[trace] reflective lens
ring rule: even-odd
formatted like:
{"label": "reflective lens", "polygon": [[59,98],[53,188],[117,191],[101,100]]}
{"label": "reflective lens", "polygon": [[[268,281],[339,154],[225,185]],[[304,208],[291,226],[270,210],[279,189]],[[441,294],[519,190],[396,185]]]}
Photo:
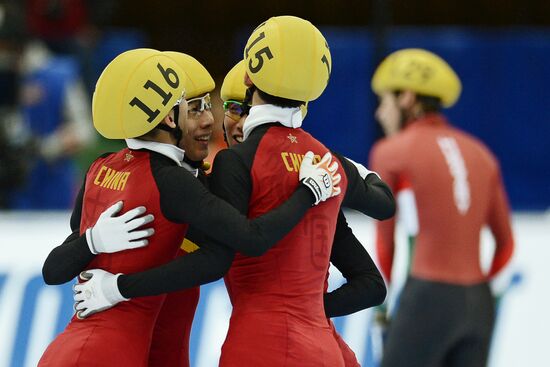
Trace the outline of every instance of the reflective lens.
{"label": "reflective lens", "polygon": [[233,116],[237,117],[237,119],[245,115],[245,114],[249,114],[250,109],[249,105],[242,102],[237,101],[233,100],[228,100],[223,103],[223,107],[225,112]]}

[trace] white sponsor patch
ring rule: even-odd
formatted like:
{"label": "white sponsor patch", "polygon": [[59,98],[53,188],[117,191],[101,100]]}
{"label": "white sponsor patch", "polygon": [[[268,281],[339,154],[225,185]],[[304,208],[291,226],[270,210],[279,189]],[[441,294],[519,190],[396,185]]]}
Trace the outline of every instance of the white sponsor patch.
{"label": "white sponsor patch", "polygon": [[468,180],[468,172],[465,166],[464,161],[457,143],[455,139],[451,137],[438,137],[437,140],[439,146],[445,158],[450,171],[450,173],[453,178],[453,191],[455,204],[460,214],[465,215],[469,209],[471,201],[470,192],[470,188]]}

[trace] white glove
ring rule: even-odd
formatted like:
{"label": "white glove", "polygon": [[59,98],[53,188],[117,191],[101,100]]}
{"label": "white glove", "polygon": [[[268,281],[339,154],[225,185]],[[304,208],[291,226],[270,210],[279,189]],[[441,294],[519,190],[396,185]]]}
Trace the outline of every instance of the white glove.
{"label": "white glove", "polygon": [[330,152],[327,152],[320,161],[319,163],[313,165],[314,152],[308,151],[305,155],[300,166],[299,177],[300,182],[309,188],[312,192],[315,198],[314,206],[331,197],[339,195],[341,191],[339,187],[337,186],[341,179],[341,175],[336,173],[338,168],[338,163],[333,161],[331,165],[332,156]]}
{"label": "white glove", "polygon": [[104,211],[99,217],[95,225],[86,230],[86,239],[90,250],[93,254],[104,253],[111,253],[131,249],[143,247],[149,244],[146,238],[154,234],[154,229],[150,228],[138,230],[136,229],[145,224],[152,222],[155,217],[151,214],[139,217],[141,214],[145,213],[146,208],[142,206],[133,209],[117,217],[114,215],[122,209],[123,203],[119,201]]}
{"label": "white glove", "polygon": [[120,302],[129,300],[121,295],[117,284],[117,280],[121,273],[115,275],[100,269],[94,269],[81,272],[79,276],[84,282],[73,285],[73,298],[75,302],[74,307],[78,319],[83,319],[93,314],[110,308]]}

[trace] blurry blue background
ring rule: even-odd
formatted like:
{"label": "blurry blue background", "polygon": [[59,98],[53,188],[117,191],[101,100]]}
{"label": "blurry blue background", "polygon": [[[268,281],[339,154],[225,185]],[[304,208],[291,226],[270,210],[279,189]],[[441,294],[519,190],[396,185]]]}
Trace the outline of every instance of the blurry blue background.
{"label": "blurry blue background", "polygon": [[[40,270],[47,253],[68,235],[71,204],[88,164],[102,152],[120,149],[122,142],[104,140],[92,130],[89,106],[96,81],[102,69],[118,54],[131,48],[146,47],[187,52],[202,62],[214,77],[218,90],[227,71],[240,59],[248,33],[269,16],[291,14],[308,19],[321,28],[331,48],[333,66],[330,82],[324,94],[310,105],[304,127],[330,147],[366,165],[371,145],[382,136],[374,117],[377,99],[369,87],[374,69],[384,56],[399,48],[422,47],[434,52],[446,59],[460,76],[463,86],[462,97],[452,109],[444,111],[452,123],[484,141],[499,159],[512,209],[517,248],[514,266],[525,279],[506,299],[497,325],[490,367],[549,366],[550,362],[546,341],[549,328],[550,293],[547,286],[550,233],[550,111],[550,3],[546,0],[479,0],[475,2],[430,0],[391,1],[387,0],[343,1],[328,0],[239,3],[216,0],[204,1],[166,0],[159,2],[139,0],[0,0],[0,211],[0,367],[25,367],[35,365],[47,344],[64,327],[72,311],[70,284],[62,287],[48,287],[42,282]],[[44,42],[55,61],[72,59],[67,65],[78,71],[83,87],[82,93],[70,93],[79,103],[78,122],[60,119],[48,132],[41,131],[41,113],[32,122],[28,110],[41,101],[49,85],[25,85],[22,80],[36,70],[20,61],[30,40]],[[220,282],[204,287],[191,338],[192,366],[216,366],[230,311],[224,287]],[[370,316],[370,310],[335,320],[336,326],[366,367],[373,354],[369,346]],[[70,159],[70,168],[51,176],[70,187],[66,189],[52,181],[46,190],[45,177],[28,174],[42,158],[42,168],[59,159]],[[46,207],[29,199],[22,208],[9,201],[12,189],[32,188],[32,195],[48,198]],[[373,223],[355,217],[354,231],[373,255]],[[224,146],[221,137],[222,103],[216,90],[213,95],[217,134],[212,152]],[[65,101],[60,96],[56,106],[46,105],[61,117]],[[70,140],[60,138],[67,126],[74,127]],[[68,147],[56,150],[69,140]],[[337,276],[331,284],[342,281]]]}
{"label": "blurry blue background", "polygon": [[[538,29],[504,30],[497,31],[461,28],[397,28],[387,34],[388,53],[401,48],[425,48],[438,54],[450,63],[463,82],[463,92],[457,104],[451,109],[444,111],[452,123],[484,141],[500,161],[505,183],[513,210],[546,210],[550,205],[550,101],[550,35],[550,31]],[[375,44],[372,33],[362,29],[346,30],[329,28],[323,30],[331,48],[333,68],[328,88],[320,98],[309,105],[309,113],[303,125],[316,136],[333,148],[360,162],[368,162],[368,153],[374,141],[380,137],[380,132],[374,118],[377,101],[370,88],[370,79],[378,61],[375,51]]]}

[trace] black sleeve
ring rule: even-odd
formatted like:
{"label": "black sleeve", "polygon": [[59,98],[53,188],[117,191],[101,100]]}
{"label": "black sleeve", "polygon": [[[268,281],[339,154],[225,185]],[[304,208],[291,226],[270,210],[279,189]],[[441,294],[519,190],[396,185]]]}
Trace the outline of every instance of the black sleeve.
{"label": "black sleeve", "polygon": [[200,248],[201,244],[202,244],[206,241],[207,235],[203,232],[199,230],[194,227],[189,227],[189,228],[185,236],[185,239],[191,242]]}
{"label": "black sleeve", "polygon": [[216,155],[216,166],[209,178],[209,187],[214,194],[230,203],[235,208],[243,215],[247,215],[248,211],[249,201],[252,190],[252,184],[250,174],[250,169],[237,153],[231,150],[227,150],[219,153],[219,159]]}
{"label": "black sleeve", "polygon": [[118,279],[118,288],[122,295],[127,298],[156,295],[193,287],[220,279],[228,270],[232,262],[235,253],[229,248],[204,242],[199,244],[200,248],[189,254],[180,257],[164,265],[142,272],[126,275],[121,275]]}
{"label": "black sleeve", "polygon": [[396,206],[394,197],[392,192],[388,185],[384,182],[374,173],[368,174],[363,180],[354,164],[338,153],[332,152],[340,161],[346,174],[348,181],[347,189],[342,206],[357,210],[373,218],[380,220],[389,219],[395,214]]}
{"label": "black sleeve", "polygon": [[382,276],[368,253],[352,232],[342,212],[340,210],[331,255],[331,262],[342,274],[347,282],[340,287],[324,295],[325,312],[327,317],[345,316],[363,309],[381,304],[384,300],[386,296],[386,288]]}
{"label": "black sleeve", "polygon": [[211,241],[205,233],[191,226],[186,234],[186,238],[198,246],[198,249],[167,264],[143,272],[120,276],[118,280],[118,286],[122,295],[127,298],[156,295],[171,292],[204,284],[221,279],[229,269],[234,257],[234,251],[227,247]]}
{"label": "black sleeve", "polygon": [[86,184],[83,184],[76,199],[76,203],[71,216],[70,223],[72,233],[67,237],[63,243],[52,250],[46,259],[43,265],[42,272],[43,278],[46,284],[55,285],[66,283],[76,277],[93,259],[95,255],[91,253],[87,244],[85,234],[80,235],[80,225],[83,195]]}
{"label": "black sleeve", "polygon": [[[183,169],[163,169],[158,174],[154,173],[159,188],[162,211],[168,219],[178,223],[188,223],[229,247],[248,256],[259,256],[263,254],[292,229],[301,219],[314,202],[313,195],[306,186],[300,185],[290,198],[284,203],[275,209],[257,218],[250,220],[230,204],[211,193],[188,172]],[[250,174],[238,156],[234,151],[228,149],[219,152],[214,162],[212,178],[209,183],[212,190],[216,190],[221,185],[216,185],[216,176],[223,180],[224,184],[232,175],[237,180],[245,181]],[[239,196],[239,190],[235,190],[234,194]]]}

